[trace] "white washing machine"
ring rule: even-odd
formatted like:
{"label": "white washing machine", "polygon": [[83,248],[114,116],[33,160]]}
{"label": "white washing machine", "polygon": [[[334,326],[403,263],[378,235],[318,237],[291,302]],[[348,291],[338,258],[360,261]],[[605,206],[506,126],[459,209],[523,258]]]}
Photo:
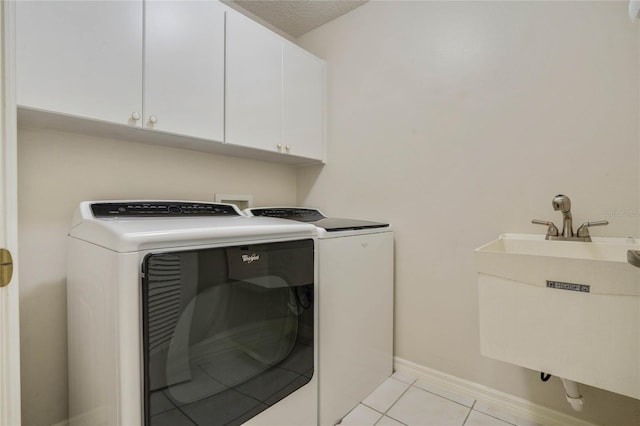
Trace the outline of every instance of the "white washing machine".
{"label": "white washing machine", "polygon": [[235,206],[200,202],[152,201],[82,202],[75,214],[68,241],[68,333],[70,424],[107,425],[134,425],[161,426],[237,424],[266,425],[317,425],[318,320],[317,295],[316,227],[278,219],[245,217]]}
{"label": "white washing machine", "polygon": [[393,373],[393,232],[387,223],[325,217],[319,210],[293,207],[248,208],[245,213],[255,216],[282,218],[312,224],[318,228],[318,274],[320,327],[319,352],[319,420],[321,425],[334,425]]}

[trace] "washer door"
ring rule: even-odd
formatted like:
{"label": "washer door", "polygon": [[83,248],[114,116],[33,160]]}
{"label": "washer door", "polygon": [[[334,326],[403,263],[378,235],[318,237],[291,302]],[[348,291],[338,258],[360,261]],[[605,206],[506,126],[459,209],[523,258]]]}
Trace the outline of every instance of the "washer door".
{"label": "washer door", "polygon": [[314,356],[313,239],[286,242],[175,252],[153,253],[144,258],[142,291],[143,311],[144,396],[146,425],[188,425],[241,424],[309,382],[313,374]]}

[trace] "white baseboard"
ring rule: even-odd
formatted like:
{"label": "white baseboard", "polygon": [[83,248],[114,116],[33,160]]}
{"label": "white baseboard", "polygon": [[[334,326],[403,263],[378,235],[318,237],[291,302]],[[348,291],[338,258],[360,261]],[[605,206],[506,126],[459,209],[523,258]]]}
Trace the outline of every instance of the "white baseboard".
{"label": "white baseboard", "polygon": [[[535,424],[547,426],[597,426],[588,422],[542,406],[529,401],[480,384],[459,378],[406,360],[398,357],[394,357],[394,370],[423,379],[455,393],[473,398],[490,410],[505,411],[512,414],[519,424]],[[486,414],[493,414],[491,411]]]}

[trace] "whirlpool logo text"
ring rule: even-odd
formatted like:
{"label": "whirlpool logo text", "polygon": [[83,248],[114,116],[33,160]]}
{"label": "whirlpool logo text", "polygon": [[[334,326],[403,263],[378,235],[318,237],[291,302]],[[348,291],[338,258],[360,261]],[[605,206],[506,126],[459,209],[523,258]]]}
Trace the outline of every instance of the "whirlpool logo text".
{"label": "whirlpool logo text", "polygon": [[254,261],[258,261],[260,260],[260,256],[259,255],[254,253],[255,254],[247,255],[242,255],[242,261],[249,264],[253,263]]}

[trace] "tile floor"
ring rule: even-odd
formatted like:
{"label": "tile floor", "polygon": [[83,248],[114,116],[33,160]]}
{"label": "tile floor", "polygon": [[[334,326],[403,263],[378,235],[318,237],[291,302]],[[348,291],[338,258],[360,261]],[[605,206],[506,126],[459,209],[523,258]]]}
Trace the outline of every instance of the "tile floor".
{"label": "tile floor", "polygon": [[400,426],[404,425],[413,426],[532,426],[537,424],[518,419],[511,413],[501,410],[497,410],[493,407],[469,397],[458,395],[424,380],[415,378],[405,374],[396,372],[365,399],[353,410],[342,419],[340,426]]}

